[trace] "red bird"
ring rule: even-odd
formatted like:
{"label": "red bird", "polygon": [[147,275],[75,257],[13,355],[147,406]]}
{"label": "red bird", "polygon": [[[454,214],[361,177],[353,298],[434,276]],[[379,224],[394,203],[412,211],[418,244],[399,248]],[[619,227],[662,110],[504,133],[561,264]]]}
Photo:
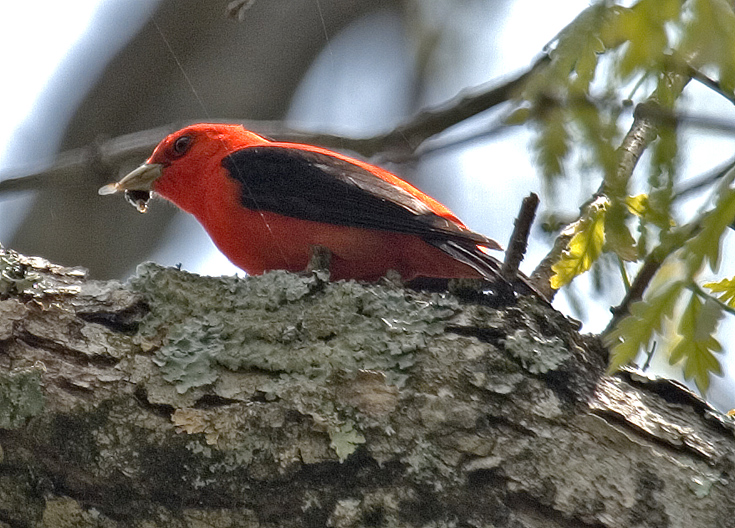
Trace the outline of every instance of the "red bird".
{"label": "red bird", "polygon": [[311,145],[272,141],[236,125],[196,124],[175,132],[162,140],[145,163],[118,182],[100,188],[100,195],[124,191],[128,199],[143,213],[153,191],[197,218],[220,250],[236,265],[252,275],[275,269],[301,271],[307,267],[312,246],[323,246],[331,251],[331,279],[377,280],[391,270],[398,271],[404,280],[423,277],[496,279],[499,262],[485,253],[488,249],[501,249],[495,241],[470,230],[446,207],[386,170],[332,151]]}

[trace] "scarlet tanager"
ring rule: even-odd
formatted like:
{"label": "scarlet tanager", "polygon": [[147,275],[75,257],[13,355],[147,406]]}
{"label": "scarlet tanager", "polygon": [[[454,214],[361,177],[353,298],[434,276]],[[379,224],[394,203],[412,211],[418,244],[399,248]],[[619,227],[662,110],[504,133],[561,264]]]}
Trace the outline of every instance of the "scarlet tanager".
{"label": "scarlet tanager", "polygon": [[128,199],[144,213],[151,192],[161,196],[197,218],[220,250],[236,265],[252,275],[275,269],[303,271],[309,263],[311,246],[324,246],[331,252],[331,279],[376,280],[395,269],[405,281],[416,277],[497,279],[499,263],[485,251],[501,248],[495,241],[470,230],[446,207],[393,174],[377,166],[319,147],[303,144],[271,141],[238,125],[196,124],[179,130],[162,140],[145,163],[116,183],[104,186],[98,192],[103,195],[123,191]]}

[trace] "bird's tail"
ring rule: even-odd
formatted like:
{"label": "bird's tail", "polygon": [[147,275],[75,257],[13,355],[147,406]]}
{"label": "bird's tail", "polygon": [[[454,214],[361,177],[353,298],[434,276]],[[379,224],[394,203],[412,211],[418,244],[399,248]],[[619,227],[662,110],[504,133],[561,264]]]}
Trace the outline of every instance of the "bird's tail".
{"label": "bird's tail", "polygon": [[[467,240],[443,240],[441,241],[427,241],[457,260],[469,266],[479,273],[485,279],[493,283],[508,282],[501,274],[502,262],[483,251],[477,244]],[[537,290],[526,276],[519,271],[511,286],[515,292],[524,295],[536,295],[545,299]]]}

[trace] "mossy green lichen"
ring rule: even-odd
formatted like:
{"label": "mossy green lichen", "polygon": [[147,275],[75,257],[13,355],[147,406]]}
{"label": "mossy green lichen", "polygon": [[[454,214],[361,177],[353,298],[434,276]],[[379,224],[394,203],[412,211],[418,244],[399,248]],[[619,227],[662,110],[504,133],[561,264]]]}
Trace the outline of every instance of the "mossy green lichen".
{"label": "mossy green lichen", "polygon": [[24,265],[20,261],[17,254],[11,251],[2,250],[2,246],[0,246],[0,299],[12,295],[22,294],[32,291],[41,278],[40,274],[33,271],[28,271]]}
{"label": "mossy green lichen", "polygon": [[359,445],[365,443],[365,436],[357,430],[355,424],[348,422],[337,427],[330,429],[330,434],[331,446],[339,457],[341,461],[345,460]]}
{"label": "mossy green lichen", "polygon": [[5,248],[0,245],[0,300],[10,297],[18,296],[40,300],[56,297],[77,294],[79,290],[79,281],[85,277],[86,273],[82,268],[67,268],[53,264],[39,257],[27,257]]}
{"label": "mossy green lichen", "polygon": [[45,400],[41,384],[41,368],[28,368],[0,373],[0,429],[14,429],[23,426],[28,419],[41,413],[45,407]]}
{"label": "mossy green lichen", "polygon": [[546,338],[533,334],[526,329],[518,329],[504,340],[505,348],[522,363],[523,367],[533,374],[543,374],[557,369],[571,358],[572,354],[559,337],[554,336]]}
{"label": "mossy green lichen", "polygon": [[313,276],[300,276],[280,271],[243,279],[232,277],[201,277],[147,264],[140,267],[132,286],[146,296],[152,310],[141,326],[141,339],[160,340],[161,346],[155,351],[155,361],[161,368],[165,379],[175,384],[182,394],[191,388],[212,384],[218,377],[219,366],[231,370],[254,369],[275,373],[298,373],[312,379],[325,379],[335,371],[364,369],[385,371],[390,383],[399,384],[405,379],[405,370],[413,364],[415,352],[425,346],[427,337],[444,331],[443,322],[455,313],[457,305],[453,298],[437,295],[420,302],[417,294],[399,288],[377,287],[355,283],[325,283]]}
{"label": "mossy green lichen", "polygon": [[[429,341],[445,331],[445,322],[455,314],[459,306],[455,298],[445,295],[420,293],[390,285],[369,285],[352,282],[327,283],[315,275],[301,276],[277,270],[257,277],[202,277],[149,264],[140,267],[131,286],[146,297],[150,312],[140,325],[138,340],[150,347],[163,378],[174,385],[180,395],[207,387],[221,397],[232,397],[232,391],[225,387],[228,372],[239,372],[251,395],[238,394],[238,402],[261,398],[267,402],[281,401],[302,416],[308,417],[313,427],[329,437],[329,444],[342,461],[366,440],[359,426],[359,416],[376,415],[393,405],[388,386],[399,387],[404,384],[419,352],[428,348]],[[255,441],[272,446],[272,439],[255,439],[227,421],[202,425],[185,423],[190,415],[177,414],[182,430],[207,433],[208,442],[217,437],[216,445],[233,454],[251,452]],[[379,405],[368,396],[358,394],[367,387],[380,391],[382,399]],[[355,379],[358,372],[379,372],[382,377],[379,384],[367,375]],[[281,426],[264,424],[266,430],[278,437]],[[273,460],[291,455],[273,452]],[[228,395],[217,393],[221,384]]]}

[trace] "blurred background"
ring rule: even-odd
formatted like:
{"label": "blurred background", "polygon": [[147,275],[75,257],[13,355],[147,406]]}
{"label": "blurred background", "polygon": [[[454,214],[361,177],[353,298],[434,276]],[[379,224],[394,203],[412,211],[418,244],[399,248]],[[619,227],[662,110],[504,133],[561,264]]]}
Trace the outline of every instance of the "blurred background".
{"label": "blurred background", "polygon": [[[76,0],[72,2],[9,2],[0,21],[1,67],[5,73],[0,108],[0,181],[36,173],[51,165],[61,152],[72,151],[85,162],[81,176],[41,181],[0,193],[0,244],[65,265],[86,267],[94,279],[127,278],[141,261],[152,260],[202,274],[243,274],[218,253],[196,221],[160,200],[151,204],[149,214],[141,215],[120,197],[99,197],[96,190],[141,163],[148,154],[137,154],[115,168],[102,163],[96,146],[109,139],[149,130],[161,137],[186,122],[212,120],[282,122],[297,129],[362,138],[390,130],[421,109],[447,101],[465,90],[499,83],[528,68],[557,33],[591,2],[584,0],[560,2],[528,0],[256,0],[239,18],[226,16],[230,0]],[[469,227],[507,244],[522,198],[535,190],[548,207],[573,214],[600,182],[578,178],[561,197],[544,195],[529,146],[532,131],[522,127],[497,127],[502,109],[487,111],[445,133],[447,137],[478,131],[479,138],[387,167],[450,207]],[[604,299],[590,303],[593,290],[585,277],[554,301],[557,308],[584,321],[586,331],[602,330],[609,319],[608,309],[624,295],[620,284],[603,285]],[[723,132],[695,130],[684,137],[688,155],[681,170],[696,176],[732,157],[732,136]],[[715,116],[732,115],[732,106],[688,86],[691,111]],[[552,240],[535,229],[522,269],[529,273],[549,250]],[[725,380],[714,379],[708,398],[722,408],[735,407],[727,372]],[[663,362],[655,368],[668,375],[681,375]]]}
{"label": "blurred background", "polygon": [[[390,130],[423,107],[442,103],[465,89],[501,79],[529,67],[547,42],[588,3],[584,1],[567,1],[561,9],[536,0],[445,2],[370,0],[271,0],[254,2],[240,21],[226,16],[227,1],[86,0],[61,6],[54,2],[41,2],[32,8],[15,2],[15,12],[3,19],[6,48],[18,50],[5,67],[18,82],[4,83],[6,110],[1,127],[0,169],[3,179],[35,171],[53,162],[59,152],[85,146],[93,159],[95,144],[110,138],[185,121],[217,119],[242,120],[284,120],[290,127],[360,137]],[[61,182],[35,191],[0,195],[2,214],[0,240],[8,247],[67,265],[84,265],[95,278],[125,277],[133,272],[137,263],[148,259],[202,273],[237,273],[213,247],[196,222],[162,202],[155,203],[148,214],[142,216],[121,199],[97,197],[96,189],[143,161],[142,156],[111,174],[101,168],[75,184]],[[492,138],[445,150],[390,168],[449,206],[471,227],[506,243],[522,197],[540,188],[520,130],[510,129]],[[547,249],[537,246],[526,261],[530,270]],[[480,128],[496,121],[491,114],[468,124]],[[533,10],[538,24],[529,26],[527,13]]]}

